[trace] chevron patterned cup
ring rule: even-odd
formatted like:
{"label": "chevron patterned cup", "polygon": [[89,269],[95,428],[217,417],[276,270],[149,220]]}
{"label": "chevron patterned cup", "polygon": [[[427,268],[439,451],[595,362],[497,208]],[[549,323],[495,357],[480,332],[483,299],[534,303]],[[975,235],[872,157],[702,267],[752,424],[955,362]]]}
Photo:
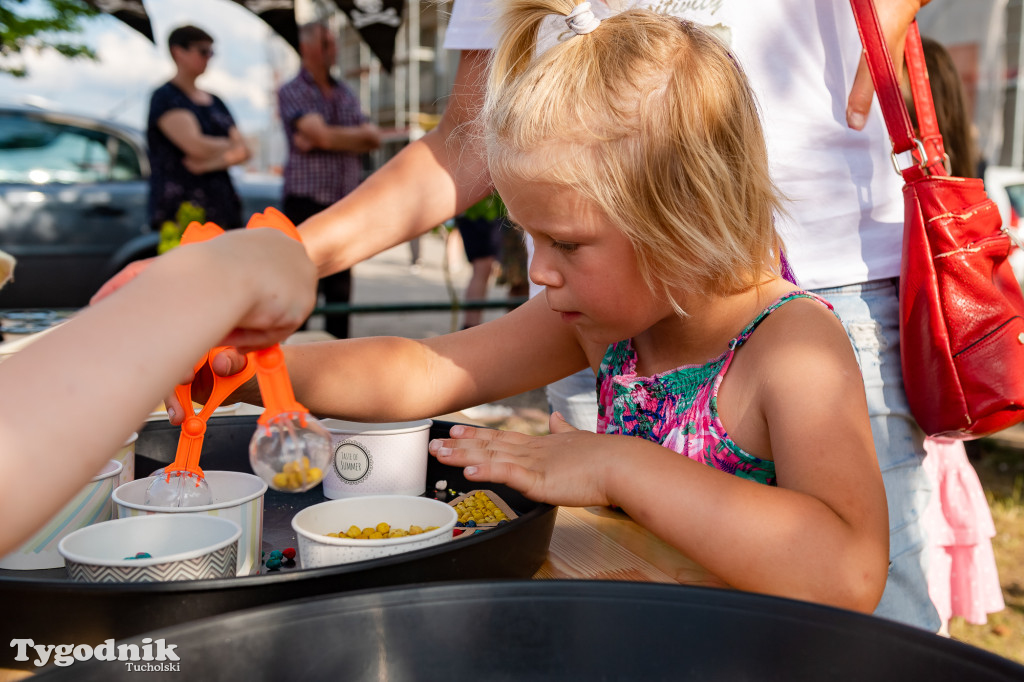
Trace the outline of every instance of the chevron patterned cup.
{"label": "chevron patterned cup", "polygon": [[230,519],[201,515],[148,515],[114,520],[84,528],[68,535],[58,544],[69,578],[74,581],[99,583],[152,582],[213,579],[235,577],[240,526]]}
{"label": "chevron patterned cup", "polygon": [[0,558],[0,569],[29,570],[59,568],[64,566],[64,560],[58,551],[58,543],[70,533],[86,526],[110,520],[114,515],[111,497],[112,491],[117,485],[122,466],[117,460],[111,459],[89,483],[23,545],[9,554]]}
{"label": "chevron patterned cup", "polygon": [[158,507],[145,504],[145,494],[151,479],[145,478],[129,482],[115,489],[112,495],[116,518],[124,518],[151,515],[170,515],[174,516],[199,515],[231,519],[243,529],[238,548],[236,575],[245,576],[259,573],[262,561],[262,547],[264,499],[268,486],[260,477],[245,472],[206,470],[205,475],[213,498],[210,505],[191,507]]}

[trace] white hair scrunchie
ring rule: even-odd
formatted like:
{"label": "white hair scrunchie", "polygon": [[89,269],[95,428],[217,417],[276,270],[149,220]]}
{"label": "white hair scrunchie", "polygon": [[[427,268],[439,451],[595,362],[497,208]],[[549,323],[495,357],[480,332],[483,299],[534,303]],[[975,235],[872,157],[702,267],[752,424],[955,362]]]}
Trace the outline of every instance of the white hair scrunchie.
{"label": "white hair scrunchie", "polygon": [[565,19],[566,24],[575,34],[580,35],[588,34],[596,29],[599,25],[600,21],[591,10],[591,2],[584,2],[577,5]]}

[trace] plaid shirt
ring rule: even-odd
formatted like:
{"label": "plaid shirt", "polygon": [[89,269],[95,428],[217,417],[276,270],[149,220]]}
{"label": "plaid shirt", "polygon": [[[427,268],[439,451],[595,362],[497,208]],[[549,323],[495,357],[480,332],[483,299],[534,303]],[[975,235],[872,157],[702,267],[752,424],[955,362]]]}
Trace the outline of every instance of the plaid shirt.
{"label": "plaid shirt", "polygon": [[332,80],[333,87],[329,96],[325,96],[306,69],[302,68],[296,78],[283,85],[278,92],[279,113],[286,134],[289,151],[284,173],[284,196],[302,196],[325,205],[332,204],[352,191],[360,183],[362,168],[359,154],[317,149],[302,153],[294,147],[292,137],[296,130],[296,122],[306,114],[319,113],[327,124],[333,126],[357,126],[365,122],[357,97],[345,84]]}

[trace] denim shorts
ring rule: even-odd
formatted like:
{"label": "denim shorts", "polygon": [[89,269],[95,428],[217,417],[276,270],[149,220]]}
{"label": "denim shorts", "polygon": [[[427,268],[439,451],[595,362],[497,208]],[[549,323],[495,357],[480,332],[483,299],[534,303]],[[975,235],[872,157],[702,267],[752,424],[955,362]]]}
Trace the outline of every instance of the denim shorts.
{"label": "denim shorts", "polygon": [[926,578],[928,553],[922,518],[931,496],[931,482],[923,467],[923,433],[910,413],[902,380],[899,341],[898,279],[886,279],[842,287],[818,289],[813,291],[830,302],[843,322],[855,351],[864,380],[867,402],[876,452],[883,477],[888,504],[890,535],[890,561],[888,578],[882,599],[874,613],[879,616],[935,632],[940,628],[939,616],[929,597]]}
{"label": "denim shorts", "polygon": [[550,411],[560,413],[574,428],[596,432],[598,409],[597,400],[596,377],[593,371],[589,367],[546,386],[545,389]]}

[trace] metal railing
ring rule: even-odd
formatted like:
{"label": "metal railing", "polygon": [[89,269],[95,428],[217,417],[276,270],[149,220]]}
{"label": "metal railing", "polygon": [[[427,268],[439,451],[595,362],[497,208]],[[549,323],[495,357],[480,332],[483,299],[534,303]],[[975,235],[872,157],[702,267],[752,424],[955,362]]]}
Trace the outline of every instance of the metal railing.
{"label": "metal railing", "polygon": [[[335,303],[319,306],[312,311],[311,315],[321,315],[330,316],[346,314],[351,315],[401,313],[450,312],[455,318],[461,311],[503,308],[512,309],[526,302],[527,297],[517,297],[504,299],[431,301],[425,302],[376,302],[343,304]],[[75,311],[68,309],[0,309],[0,334],[28,334],[42,331],[65,319]]]}

